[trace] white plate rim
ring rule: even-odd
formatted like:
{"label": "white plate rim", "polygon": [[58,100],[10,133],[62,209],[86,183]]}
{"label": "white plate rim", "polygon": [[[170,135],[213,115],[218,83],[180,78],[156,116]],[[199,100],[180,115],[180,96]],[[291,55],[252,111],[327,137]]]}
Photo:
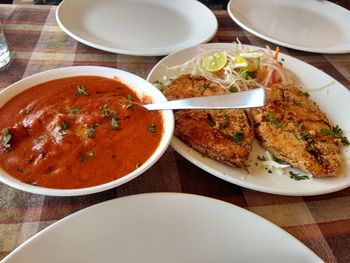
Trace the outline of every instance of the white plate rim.
{"label": "white plate rim", "polygon": [[[91,47],[113,53],[128,55],[141,56],[161,56],[170,54],[179,50],[200,44],[205,43],[212,39],[215,35],[217,31],[218,27],[218,22],[216,17],[210,9],[200,2],[195,0],[186,0],[188,1],[192,1],[192,3],[197,5],[197,7],[206,10],[207,17],[205,18],[207,25],[211,25],[211,30],[207,33],[206,37],[202,37],[199,41],[193,41],[189,44],[184,45],[180,42],[176,45],[171,47],[163,48],[141,49],[143,48],[135,49],[130,49],[114,47],[110,47],[106,46],[96,43],[90,41],[78,35],[73,33],[65,24],[61,17],[61,11],[62,7],[70,1],[84,1],[82,0],[63,0],[58,6],[55,14],[56,20],[60,28],[68,35],[79,42]],[[96,2],[97,4],[105,0],[101,0]],[[150,3],[154,0],[149,0]]]}
{"label": "white plate rim", "polygon": [[[230,0],[227,6],[227,10],[229,15],[234,22],[247,31],[256,36],[260,38],[278,45],[293,49],[298,50],[309,52],[321,53],[330,54],[341,54],[350,52],[350,44],[346,44],[337,46],[319,47],[309,47],[290,43],[268,36],[262,32],[259,32],[255,30],[248,25],[241,21],[235,14],[233,6],[233,2],[236,0]],[[324,0],[323,2],[327,3],[328,7],[342,10],[348,12],[350,17],[350,11],[334,3]],[[299,3],[297,0],[295,3]]]}
{"label": "white plate rim", "polygon": [[[167,149],[170,143],[173,132],[174,125],[169,125],[169,129],[165,129],[163,133],[163,138],[156,150],[154,155],[147,159],[145,163],[131,173],[113,181],[90,187],[74,189],[57,189],[33,186],[22,182],[8,174],[0,167],[0,181],[10,186],[19,190],[36,194],[51,196],[78,196],[96,193],[111,189],[126,183],[141,175],[158,161]],[[14,83],[0,91],[1,98],[0,103],[1,106],[14,96],[26,89],[41,83],[54,79],[75,76],[81,76],[85,75],[94,76],[100,76],[108,78],[112,78],[117,75],[122,82],[129,82],[128,86],[132,88],[137,92],[138,87],[133,87],[129,83],[137,82],[140,81],[148,86],[148,83],[142,78],[134,74],[121,70],[107,67],[97,66],[69,66],[45,71],[29,76]],[[170,124],[174,122],[173,113],[170,111],[162,111],[162,119]],[[154,97],[159,101],[166,101],[166,99],[160,92],[156,92]],[[2,99],[3,95],[8,99]],[[32,83],[29,86],[25,83]],[[150,84],[148,88],[153,88]],[[137,95],[142,95],[141,93]]]}
{"label": "white plate rim", "polygon": [[[325,194],[335,192],[346,188],[350,186],[350,174],[347,174],[341,177],[333,178],[335,177],[323,178],[312,178],[312,180],[323,180],[324,183],[328,180],[342,180],[346,177],[346,181],[340,184],[330,185],[326,185],[326,187],[322,189],[312,189],[312,187],[306,190],[297,188],[291,189],[287,189],[275,187],[268,187],[254,183],[248,182],[245,179],[245,175],[237,168],[230,167],[219,162],[204,156],[187,145],[175,136],[174,135],[170,144],[172,148],[189,161],[205,171],[215,176],[233,184],[250,189],[262,192],[273,194],[291,196],[311,196]],[[158,62],[152,69],[146,79],[152,83],[152,79],[162,64],[177,57],[179,57],[184,54],[188,55],[189,54],[195,55],[194,53],[197,48],[210,49],[227,49],[232,48],[233,43],[206,43],[208,44],[203,44],[180,51],[172,53]],[[336,80],[324,72],[292,56],[280,53],[285,59],[286,63],[290,60],[312,68],[320,74],[328,77],[333,80],[337,86],[350,92],[349,90]],[[228,167],[219,171],[210,165],[205,162],[209,160],[209,162],[213,162]],[[231,176],[225,173],[225,169],[229,169],[232,171],[238,171],[241,176]],[[256,49],[264,49],[260,47],[249,45],[243,45],[249,48]],[[349,146],[345,148],[349,151]],[[305,181],[297,181],[301,183]]]}
{"label": "white plate rim", "polygon": [[[309,260],[311,257],[314,262],[323,262],[321,258],[303,243],[295,237],[282,228],[261,216],[239,206],[214,198],[196,194],[172,192],[155,192],[151,193],[145,193],[126,196],[104,201],[82,209],[67,216],[57,221],[40,231],[17,247],[1,261],[2,263],[11,262],[13,257],[16,258],[17,254],[20,254],[22,250],[31,245],[32,242],[50,233],[55,231],[55,229],[70,223],[72,219],[88,217],[92,215],[92,212],[97,211],[106,207],[113,206],[113,208],[124,205],[125,201],[138,202],[138,203],[147,202],[158,199],[169,200],[174,200],[180,202],[186,201],[186,203],[200,202],[212,206],[220,206],[225,210],[233,211],[243,216],[246,216],[254,220],[255,224],[259,224],[263,227],[270,227],[276,233],[283,236],[284,238],[288,238],[288,243],[298,247],[308,254]],[[95,213],[101,216],[101,213]]]}

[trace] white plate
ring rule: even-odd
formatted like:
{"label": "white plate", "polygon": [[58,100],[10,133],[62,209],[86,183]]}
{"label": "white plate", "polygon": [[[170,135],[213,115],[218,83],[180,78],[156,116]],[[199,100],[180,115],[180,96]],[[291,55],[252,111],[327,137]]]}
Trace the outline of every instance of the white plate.
{"label": "white plate", "polygon": [[152,193],[125,197],[104,202],[78,212],[50,226],[30,239],[4,259],[3,263],[12,263],[30,262],[41,263],[82,262],[86,263],[107,262],[124,262],[167,263],[226,262],[321,262],[321,259],[299,241],[284,231],[268,221],[252,213],[241,208],[222,201],[195,195],[168,193]]}
{"label": "white plate", "polygon": [[249,32],[261,38],[279,45],[299,50],[322,53],[345,53],[350,52],[350,13],[348,10],[328,1],[309,0],[307,1],[283,0],[231,0],[228,5],[227,9],[231,18],[239,25]]}
{"label": "white plate", "polygon": [[194,0],[179,0],[175,1],[169,0],[65,0],[57,7],[56,18],[58,23],[62,30],[70,36],[78,41],[95,48],[111,52],[123,54],[152,56],[157,55],[165,55],[178,50],[206,42],[212,38],[216,32],[218,24],[215,15],[205,6],[199,2]]}
{"label": "white plate", "polygon": [[[174,149],[191,162],[208,172],[220,178],[232,183],[248,188],[259,191],[276,194],[300,196],[324,194],[340,190],[350,186],[350,147],[343,147],[343,155],[348,157],[344,165],[344,176],[336,178],[312,178],[308,180],[297,181],[290,179],[288,175],[269,174],[252,166],[250,175],[240,169],[236,169],[204,156],[193,149],[189,147],[176,137],[172,139],[171,145]],[[317,102],[320,107],[327,115],[333,125],[337,124],[345,131],[347,131],[346,135],[350,138],[350,120],[347,115],[349,111],[350,91],[333,78],[323,72],[312,66],[288,55],[280,54],[280,58],[284,59],[284,66],[294,72],[299,79],[297,81],[301,85],[308,89],[316,89],[324,86],[328,84],[333,83],[330,87],[316,92],[310,92],[310,98]],[[150,73],[147,79],[152,83],[157,80],[161,80],[166,73],[165,69],[162,65],[170,66],[181,64],[208,49],[228,49],[232,48],[232,44],[228,43],[214,43],[210,44],[204,44],[175,53],[166,57],[155,66]],[[255,141],[250,158],[252,160],[256,160],[256,156],[265,152]],[[257,49],[259,47],[247,46],[253,49]]]}

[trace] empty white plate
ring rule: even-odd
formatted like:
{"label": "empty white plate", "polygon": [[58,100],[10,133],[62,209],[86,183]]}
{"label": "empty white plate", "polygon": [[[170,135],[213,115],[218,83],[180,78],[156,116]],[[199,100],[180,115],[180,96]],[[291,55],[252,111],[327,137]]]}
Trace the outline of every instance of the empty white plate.
{"label": "empty white plate", "polygon": [[165,55],[187,47],[206,42],[212,38],[216,33],[218,24],[215,15],[206,6],[195,0],[179,0],[175,1],[169,0],[65,0],[57,7],[56,18],[61,29],[74,39],[92,47],[103,50],[116,53],[132,55],[142,55],[146,56]]}
{"label": "empty white plate", "polygon": [[228,5],[227,9],[230,16],[235,22],[249,32],[263,39],[279,45],[299,50],[320,53],[345,53],[350,52],[350,11],[335,4],[328,1],[312,0],[305,1],[285,0],[231,0]]}
{"label": "empty white plate", "polygon": [[205,197],[178,193],[153,193],[124,197],[104,202],[78,212],[52,225],[30,239],[9,255],[2,263],[19,263],[23,262],[47,263],[110,262],[135,263],[139,262],[150,263],[163,263],[242,262],[323,262],[314,253],[299,241],[289,234],[268,221],[239,207],[217,200]]}

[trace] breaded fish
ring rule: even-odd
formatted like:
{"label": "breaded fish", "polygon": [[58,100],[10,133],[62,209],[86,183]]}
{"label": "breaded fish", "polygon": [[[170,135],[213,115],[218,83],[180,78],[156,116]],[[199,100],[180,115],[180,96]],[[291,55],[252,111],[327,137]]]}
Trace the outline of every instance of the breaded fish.
{"label": "breaded fish", "polygon": [[[253,140],[253,131],[248,118],[243,110],[234,110],[180,110],[175,113],[175,135],[187,144],[201,153],[207,156],[232,166],[245,168],[251,149]],[[215,95],[229,93],[215,83],[210,81],[205,78],[200,76],[182,75],[171,83],[164,91],[164,95],[170,100],[184,98]]]}
{"label": "breaded fish", "polygon": [[253,120],[255,135],[262,145],[278,158],[296,167],[309,172],[317,177],[336,176],[341,176],[342,159],[340,153],[340,140],[334,137],[327,131],[331,131],[331,126],[326,116],[313,101],[309,99],[308,94],[301,91],[294,85],[285,86],[275,85],[267,88],[267,105],[262,108],[257,108],[249,110],[250,115]]}

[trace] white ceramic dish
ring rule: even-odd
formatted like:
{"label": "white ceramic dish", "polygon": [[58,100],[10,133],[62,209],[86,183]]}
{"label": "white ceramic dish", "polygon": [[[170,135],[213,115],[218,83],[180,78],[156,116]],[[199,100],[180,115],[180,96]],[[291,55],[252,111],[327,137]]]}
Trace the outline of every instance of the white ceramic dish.
{"label": "white ceramic dish", "polygon": [[227,9],[230,16],[236,23],[249,32],[263,39],[279,45],[299,50],[321,53],[346,53],[350,52],[350,11],[335,4],[328,1],[318,1],[314,0],[310,1],[280,0],[231,0],[228,5]]}
{"label": "white ceramic dish", "polygon": [[[343,156],[347,158],[344,162],[343,176],[336,178],[311,178],[310,180],[296,181],[289,178],[289,175],[270,174],[265,171],[254,167],[254,165],[250,168],[250,174],[238,169],[233,168],[212,159],[206,157],[189,147],[176,137],[172,139],[171,145],[174,149],[191,162],[208,172],[220,178],[232,183],[255,190],[274,194],[299,196],[316,195],[328,193],[340,190],[350,186],[350,147],[343,147]],[[332,83],[328,88],[318,91],[310,92],[310,98],[317,102],[320,107],[327,115],[333,125],[337,124],[345,131],[348,138],[350,138],[350,121],[347,114],[349,108],[350,92],[342,85],[337,81],[328,75],[314,67],[290,56],[282,54],[279,56],[284,59],[284,67],[294,72],[298,78],[296,82],[309,90],[317,89],[326,85]],[[208,49],[228,49],[232,48],[233,44],[227,43],[214,43],[210,44],[204,44],[175,53],[166,57],[157,64],[150,73],[147,79],[152,83],[157,80],[161,80],[166,73],[166,71],[163,65],[170,66],[181,64]],[[262,155],[266,151],[255,142],[250,158],[254,163],[257,155]],[[246,46],[256,50],[258,47]]]}
{"label": "white ceramic dish", "polygon": [[53,224],[27,241],[4,259],[1,263],[10,263],[33,262],[40,263],[49,262],[53,263],[70,262],[124,262],[167,263],[231,262],[321,262],[323,261],[298,240],[268,221],[256,215],[241,208],[228,203],[205,197],[185,194],[171,193],[153,193],[125,197],[112,200],[92,206],[67,217]]}
{"label": "white ceramic dish", "polygon": [[[163,94],[145,80],[133,74],[123,71],[111,68],[92,66],[75,66],[56,69],[36,74],[21,80],[13,84],[0,92],[0,107],[2,106],[13,97],[23,91],[35,85],[55,79],[76,76],[99,76],[109,78],[116,77],[135,91],[138,97],[146,96],[150,98],[155,102],[167,101]],[[54,189],[35,186],[21,182],[8,174],[0,168],[0,181],[8,185],[23,191],[44,195],[59,196],[72,196],[89,194],[99,192],[116,187],[133,179],[144,172],[156,162],[166,150],[170,142],[173,132],[174,124],[174,120],[172,111],[162,111],[162,115],[164,127],[164,132],[160,143],[153,155],[143,164],[131,173],[111,182],[96,186],[78,189]]]}
{"label": "white ceramic dish", "polygon": [[57,7],[56,18],[58,23],[62,30],[70,36],[78,41],[95,48],[111,52],[130,55],[142,55],[147,56],[166,55],[178,50],[206,42],[212,38],[216,32],[218,25],[215,15],[205,6],[199,2],[194,0],[179,0],[175,1],[169,0],[101,0],[97,1],[93,0],[65,0]]}

